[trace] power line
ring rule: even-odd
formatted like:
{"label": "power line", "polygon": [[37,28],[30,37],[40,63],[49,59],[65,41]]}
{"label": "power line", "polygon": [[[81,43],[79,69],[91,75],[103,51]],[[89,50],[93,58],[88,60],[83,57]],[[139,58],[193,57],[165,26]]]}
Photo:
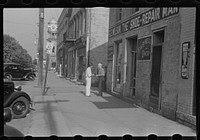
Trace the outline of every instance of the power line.
{"label": "power line", "polygon": [[[17,22],[13,21],[5,20],[5,22],[13,24],[20,24],[25,25],[34,26],[39,25],[39,23],[31,24],[27,23]],[[47,24],[46,22],[45,24]]]}

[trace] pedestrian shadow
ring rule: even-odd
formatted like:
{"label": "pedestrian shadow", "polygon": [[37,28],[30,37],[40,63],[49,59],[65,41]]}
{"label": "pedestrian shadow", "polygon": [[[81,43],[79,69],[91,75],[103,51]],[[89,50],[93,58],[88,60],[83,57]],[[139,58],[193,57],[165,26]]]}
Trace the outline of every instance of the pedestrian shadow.
{"label": "pedestrian shadow", "polygon": [[54,101],[34,101],[34,104],[38,104],[49,103],[54,103],[65,102],[69,102],[69,100],[56,100]]}
{"label": "pedestrian shadow", "polygon": [[97,108],[102,109],[106,109],[121,108],[138,108],[138,107],[132,104],[125,102],[124,101],[112,96],[107,96],[109,97],[100,96],[104,99],[106,100],[102,102],[92,102]]}
{"label": "pedestrian shadow", "polygon": [[[100,102],[95,102],[91,101],[97,108],[102,109],[106,109],[121,108],[138,108],[138,107],[132,104],[126,102],[111,95],[104,92],[103,95],[104,96],[99,96],[98,91],[92,90],[91,93],[95,94],[95,95],[100,97],[104,99],[106,101]],[[79,92],[85,96],[85,91],[81,91]]]}

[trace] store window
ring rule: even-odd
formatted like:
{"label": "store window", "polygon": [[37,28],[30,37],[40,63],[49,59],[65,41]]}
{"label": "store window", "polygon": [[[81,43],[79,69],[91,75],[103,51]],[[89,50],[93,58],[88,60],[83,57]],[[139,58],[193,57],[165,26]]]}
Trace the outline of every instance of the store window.
{"label": "store window", "polygon": [[122,73],[122,62],[123,64],[122,60],[123,56],[123,52],[121,51],[123,51],[122,46],[122,40],[115,42],[115,50],[116,48],[115,55],[116,53],[115,60],[115,77],[114,75],[115,79],[115,88],[119,89],[122,81],[121,77]]}

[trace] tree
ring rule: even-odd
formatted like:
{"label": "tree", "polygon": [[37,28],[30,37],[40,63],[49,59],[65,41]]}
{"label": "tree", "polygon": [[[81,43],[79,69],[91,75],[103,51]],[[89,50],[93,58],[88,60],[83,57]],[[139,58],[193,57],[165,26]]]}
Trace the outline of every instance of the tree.
{"label": "tree", "polygon": [[8,35],[4,35],[4,47],[3,49],[4,55],[3,59],[4,57],[4,63],[11,62],[19,63],[20,64],[26,66],[31,66],[32,64],[32,57],[28,54],[27,50],[22,47],[16,39]]}

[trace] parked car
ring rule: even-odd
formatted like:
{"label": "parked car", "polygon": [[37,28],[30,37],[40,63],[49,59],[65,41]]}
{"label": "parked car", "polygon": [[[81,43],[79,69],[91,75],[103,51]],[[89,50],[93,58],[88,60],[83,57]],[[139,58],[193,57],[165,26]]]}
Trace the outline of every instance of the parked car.
{"label": "parked car", "polygon": [[13,118],[16,119],[22,118],[27,116],[26,115],[30,112],[30,107],[32,106],[32,102],[30,96],[26,93],[22,91],[21,92],[22,88],[21,86],[15,86],[13,81],[6,79],[4,79],[4,108],[6,107],[10,107],[12,110],[13,114]]}
{"label": "parked car", "polygon": [[20,131],[13,127],[6,124],[6,123],[10,122],[13,118],[12,117],[12,110],[9,108],[4,108],[4,136],[9,137],[24,137],[24,134]]}
{"label": "parked car", "polygon": [[18,78],[16,79],[31,80],[35,80],[36,76],[35,71],[31,68],[25,67],[19,64],[15,63],[4,63],[4,78],[9,79]]}

